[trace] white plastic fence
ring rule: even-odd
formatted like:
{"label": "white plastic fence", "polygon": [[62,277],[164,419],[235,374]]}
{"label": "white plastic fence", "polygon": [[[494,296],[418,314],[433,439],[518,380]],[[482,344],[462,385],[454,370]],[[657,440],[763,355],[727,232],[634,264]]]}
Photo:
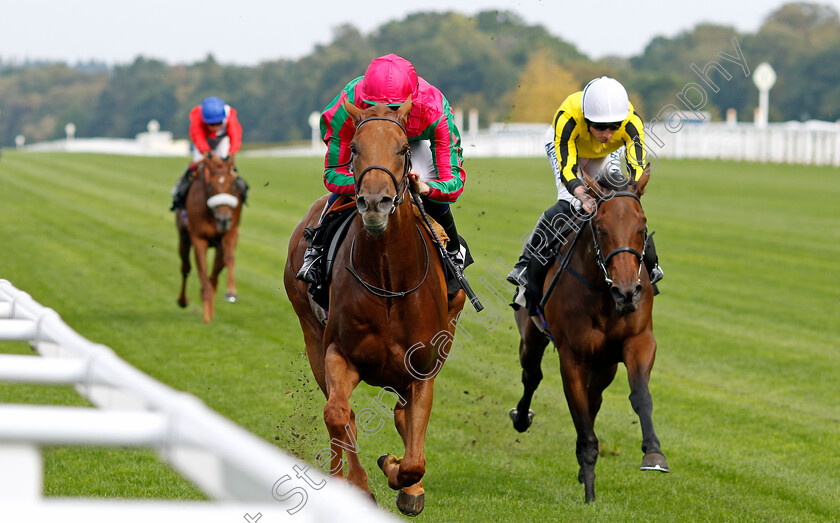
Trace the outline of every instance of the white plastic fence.
{"label": "white plastic fence", "polygon": [[[794,122],[770,124],[763,129],[752,124],[700,123],[685,123],[680,126],[665,127],[661,122],[645,128],[648,151],[660,158],[718,159],[740,161],[840,166],[840,124],[829,122]],[[496,124],[489,129],[462,135],[462,142],[465,158],[478,157],[545,157],[544,134],[549,124]]]}
{"label": "white plastic fence", "polygon": [[825,122],[790,123],[770,124],[765,128],[758,128],[751,124],[728,125],[723,123],[695,124],[685,124],[677,130],[667,128],[661,123],[646,129],[646,142],[649,151],[666,158],[692,158],[794,164],[840,166],[840,124]]}
{"label": "white plastic fence", "polygon": [[[378,522],[393,521],[391,516],[339,479],[328,476],[285,453],[212,411],[194,396],[174,390],[125,363],[108,347],[88,341],[65,324],[56,312],[41,305],[7,281],[0,279],[0,341],[26,341],[41,356],[0,354],[0,381],[71,386],[98,408],[0,404],[0,521],[162,522],[167,521],[235,522],[244,521],[271,523],[275,521],[316,522],[355,521]],[[42,496],[43,468],[40,447],[53,445],[80,446],[139,447],[155,449],[163,460],[192,482],[213,501],[199,502],[55,499]]]}
{"label": "white plastic fence", "polygon": [[[662,123],[646,126],[647,144],[650,152],[660,158],[721,159],[725,160],[799,164],[840,166],[840,123],[810,121],[802,122],[772,123],[763,128],[751,123],[730,124],[721,122],[694,123],[690,122],[668,126]],[[462,144],[465,158],[494,157],[545,157],[544,134],[549,124],[497,123],[486,129],[462,132]],[[182,140],[166,144],[164,140],[150,140],[141,133],[136,140],[126,140],[102,138],[65,140],[26,146],[22,150],[38,151],[94,152],[116,154],[162,156],[172,155],[185,156],[188,152],[188,144]],[[322,143],[312,145],[282,147],[245,151],[242,156],[264,157],[269,156],[322,157],[325,151]],[[162,132],[157,135],[170,136]]]}
{"label": "white plastic fence", "polygon": [[134,139],[104,138],[76,138],[72,140],[63,139],[26,145],[18,149],[25,151],[36,152],[60,152],[109,154],[139,156],[155,156],[159,157],[172,156],[187,157],[190,151],[190,144],[185,140],[171,140],[171,133],[157,133],[163,138],[149,137],[147,133],[141,133]]}

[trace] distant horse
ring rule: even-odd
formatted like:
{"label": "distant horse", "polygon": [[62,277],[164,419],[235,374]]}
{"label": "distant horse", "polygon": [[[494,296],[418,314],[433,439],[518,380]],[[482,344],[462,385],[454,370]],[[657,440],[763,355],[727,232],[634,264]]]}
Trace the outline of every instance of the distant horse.
{"label": "distant horse", "polygon": [[[185,211],[176,211],[176,227],[180,237],[179,250],[181,261],[182,285],[177,302],[182,307],[187,307],[186,284],[191,267],[189,257],[191,246],[194,250],[196,265],[200,282],[204,313],[204,323],[209,323],[214,315],[214,298],[220,272],[223,268],[227,269],[226,301],[233,303],[237,301],[236,286],[234,276],[234,253],[238,239],[238,231],[242,207],[241,196],[234,183],[238,175],[231,160],[222,160],[216,155],[197,164],[195,177],[188,192]],[[209,247],[216,247],[216,253],[212,271],[208,276],[207,253]]]}
{"label": "distant horse", "polygon": [[[589,193],[599,202],[593,219],[580,225],[580,235],[565,269],[545,304],[544,313],[548,333],[552,335],[559,355],[564,391],[577,433],[576,453],[580,468],[578,478],[585,485],[585,502],[595,501],[594,470],[599,451],[598,440],[594,431],[595,418],[601,406],[603,390],[613,381],[619,361],[626,365],[631,392],[629,399],[640,420],[644,456],[640,470],[669,471],[652,423],[652,403],[648,384],[655,357],[656,343],[652,330],[653,289],[642,261],[647,234],[646,221],[640,198],[649,179],[647,172],[638,183],[630,185],[627,191],[610,192],[588,179]],[[524,392],[516,408],[510,412],[515,429],[523,433],[529,426],[534,413],[529,409],[532,397],[542,378],[541,361],[549,339],[533,322],[524,308],[519,308],[514,315],[520,334],[520,359]],[[543,288],[545,293],[559,266],[556,261],[550,269]]]}
{"label": "distant horse", "polygon": [[[312,311],[306,284],[296,279],[306,245],[302,237],[304,226],[316,224],[327,197],[316,200],[291,237],[284,278],[286,290],[300,321],[312,371],[327,400],[323,415],[331,440],[331,473],[343,476],[342,450],[347,453],[347,480],[369,494],[368,477],[358,458],[356,415],[350,407],[349,397],[360,381],[383,388],[395,397],[394,421],[405,447],[405,456],[382,455],[377,462],[392,489],[398,490],[397,505],[404,514],[417,515],[424,509],[424,491],[421,480],[425,472],[424,439],[431,411],[434,379],[443,364],[451,344],[456,316],[466,302],[462,290],[447,304],[447,287],[441,263],[429,235],[420,228],[407,195],[410,156],[405,125],[411,106],[410,98],[396,112],[381,104],[363,111],[346,101],[344,106],[357,126],[351,144],[351,159],[355,180],[357,213],[335,258],[330,291],[330,311],[324,327]],[[358,420],[364,434],[366,418]]]}

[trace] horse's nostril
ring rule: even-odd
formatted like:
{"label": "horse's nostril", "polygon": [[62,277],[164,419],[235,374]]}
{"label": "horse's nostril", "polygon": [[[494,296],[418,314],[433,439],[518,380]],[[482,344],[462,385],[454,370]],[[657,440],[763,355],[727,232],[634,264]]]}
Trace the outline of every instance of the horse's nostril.
{"label": "horse's nostril", "polygon": [[389,196],[384,196],[377,205],[378,211],[381,212],[389,212],[393,207],[393,199]]}
{"label": "horse's nostril", "polygon": [[624,295],[618,287],[614,286],[613,285],[610,289],[611,294],[616,303],[622,303],[626,300]]}
{"label": "horse's nostril", "polygon": [[359,195],[356,200],[356,204],[357,208],[358,211],[363,213],[367,211],[368,209],[368,205],[367,201],[364,196]]}
{"label": "horse's nostril", "polygon": [[232,223],[232,217],[221,217],[217,219],[217,227],[220,232],[225,232],[231,229]]}
{"label": "horse's nostril", "polygon": [[638,297],[641,293],[642,292],[642,288],[641,284],[637,284],[634,290],[634,297]]}

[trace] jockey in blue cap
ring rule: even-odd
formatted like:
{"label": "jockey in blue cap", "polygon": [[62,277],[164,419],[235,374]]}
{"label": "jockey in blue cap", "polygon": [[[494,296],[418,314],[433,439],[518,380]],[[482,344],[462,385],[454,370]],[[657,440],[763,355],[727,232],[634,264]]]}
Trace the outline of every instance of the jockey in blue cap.
{"label": "jockey in blue cap", "polygon": [[[237,113],[235,109],[224,102],[221,98],[213,96],[204,99],[200,105],[193,108],[189,114],[190,124],[189,134],[194,147],[194,158],[176,184],[172,191],[173,202],[170,210],[184,209],[192,177],[198,163],[206,157],[215,154],[222,158],[228,158],[233,159],[240,148],[242,143],[242,129],[237,117]],[[246,200],[248,185],[240,175],[236,181],[243,204]]]}

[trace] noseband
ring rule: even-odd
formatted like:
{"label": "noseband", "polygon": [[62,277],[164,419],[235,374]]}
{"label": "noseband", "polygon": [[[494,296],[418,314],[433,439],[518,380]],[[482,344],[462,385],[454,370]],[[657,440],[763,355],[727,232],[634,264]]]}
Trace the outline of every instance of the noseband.
{"label": "noseband", "polygon": [[[647,241],[647,228],[645,228],[645,237],[642,251],[640,252],[632,247],[626,246],[619,247],[614,250],[605,256],[603,256],[597,232],[593,224],[594,220],[588,220],[593,237],[596,256],[596,262],[602,271],[607,284],[612,286],[613,282],[608,273],[606,267],[610,260],[618,254],[625,252],[631,253],[637,258],[639,265],[637,280],[640,280],[644,254]],[[603,202],[616,197],[629,197],[633,198],[641,204],[639,196],[634,193],[626,191],[617,191],[603,197],[598,200],[599,207]]]}
{"label": "noseband", "polygon": [[[408,177],[411,167],[411,158],[410,149],[408,149],[405,154],[404,173],[401,181],[397,182],[396,178],[392,171],[384,166],[376,164],[368,166],[361,172],[356,180],[355,187],[356,196],[358,196],[362,181],[365,175],[372,170],[379,170],[384,172],[391,178],[397,194],[391,212],[392,214],[403,200],[408,186]],[[365,124],[371,121],[378,120],[387,121],[399,126],[406,138],[407,134],[405,127],[399,122],[389,117],[374,116],[361,121],[356,128],[356,133]],[[353,162],[352,154],[348,164]]]}
{"label": "noseband", "polygon": [[[229,206],[234,209],[239,205],[239,198],[235,195],[231,193],[217,193],[207,199],[206,203],[209,208],[215,212],[217,207],[225,205]],[[233,177],[235,177],[230,171],[212,170],[209,165],[205,165],[205,194],[211,194],[212,190],[211,182],[213,175],[222,175],[227,174]]]}

